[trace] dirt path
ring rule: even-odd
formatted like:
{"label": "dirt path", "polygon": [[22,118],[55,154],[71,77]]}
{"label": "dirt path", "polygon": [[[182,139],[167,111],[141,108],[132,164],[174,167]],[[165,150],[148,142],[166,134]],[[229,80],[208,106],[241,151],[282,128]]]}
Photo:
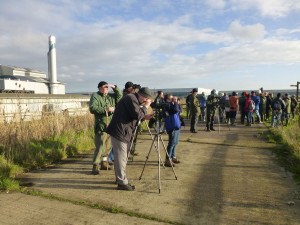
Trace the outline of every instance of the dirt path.
{"label": "dirt path", "polygon": [[[139,178],[147,155],[152,142],[148,133],[139,136],[137,147],[138,155],[128,164],[127,171],[128,176],[138,189],[134,192],[116,191],[114,171],[104,171],[98,176],[91,175],[91,154],[68,160],[52,168],[40,170],[25,174],[22,178],[22,182],[34,184],[30,188],[52,196],[48,199],[44,197],[28,195],[20,193],[8,194],[0,193],[0,225],[21,224],[54,224],[58,225],[77,224],[184,224],[300,224],[300,199],[299,188],[288,173],[276,163],[275,158],[270,149],[274,146],[265,142],[260,136],[266,129],[263,124],[259,124],[252,127],[239,126],[230,128],[222,124],[220,132],[205,132],[201,124],[198,134],[191,134],[188,127],[182,129],[177,155],[181,162],[175,169],[177,181],[171,168],[161,168],[161,192],[158,194],[158,174],[157,153],[154,147],[150,153],[150,157],[141,180]],[[123,210],[132,216],[121,213],[111,213],[95,208],[95,206],[111,207],[115,212],[119,212]],[[167,135],[162,135],[163,140],[167,140]]]}

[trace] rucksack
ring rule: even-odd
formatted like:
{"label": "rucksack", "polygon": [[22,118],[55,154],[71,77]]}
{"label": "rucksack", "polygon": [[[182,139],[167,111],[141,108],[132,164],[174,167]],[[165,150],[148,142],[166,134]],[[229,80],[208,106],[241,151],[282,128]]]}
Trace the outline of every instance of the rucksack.
{"label": "rucksack", "polygon": [[251,98],[250,103],[248,107],[249,110],[254,110],[255,108],[255,104],[253,100]]}
{"label": "rucksack", "polygon": [[281,104],[279,100],[275,100],[277,101],[274,101],[273,106],[273,110],[277,110],[280,111],[281,109]]}

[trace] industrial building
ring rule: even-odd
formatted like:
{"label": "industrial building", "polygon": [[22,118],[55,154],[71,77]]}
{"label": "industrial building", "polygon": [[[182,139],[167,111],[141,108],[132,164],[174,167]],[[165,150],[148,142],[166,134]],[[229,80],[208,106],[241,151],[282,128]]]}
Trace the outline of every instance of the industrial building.
{"label": "industrial building", "polygon": [[56,57],[56,51],[55,46],[56,40],[54,36],[50,34],[49,38],[48,65],[48,78],[45,72],[26,68],[22,68],[15,66],[10,66],[0,65],[0,122],[8,122],[12,121],[38,119],[42,116],[53,113],[62,113],[70,115],[80,115],[88,112],[88,105],[90,96],[86,95],[65,95],[65,85],[57,80]]}
{"label": "industrial building", "polygon": [[[47,79],[46,73],[39,71],[26,68],[22,68],[13,66],[8,66],[0,65],[0,92],[5,93],[22,93],[45,94],[50,94],[50,83],[51,83],[49,79]],[[56,82],[57,90],[57,94],[65,94],[65,85],[60,82]]]}

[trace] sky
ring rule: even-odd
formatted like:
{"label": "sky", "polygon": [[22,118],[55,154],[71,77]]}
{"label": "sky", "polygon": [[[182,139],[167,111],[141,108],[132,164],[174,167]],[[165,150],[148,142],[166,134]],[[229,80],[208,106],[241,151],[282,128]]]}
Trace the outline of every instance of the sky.
{"label": "sky", "polygon": [[90,92],[97,91],[97,85],[101,80],[118,85],[122,90],[127,81],[154,89],[167,88],[191,88],[198,87],[221,90],[257,90],[262,87],[266,90],[275,89],[291,89],[290,85],[300,81],[300,0],[122,0],[0,0],[0,64],[29,68],[48,72],[47,53],[49,49],[48,40],[50,35],[56,36],[57,66],[58,80],[66,84],[66,92]]}

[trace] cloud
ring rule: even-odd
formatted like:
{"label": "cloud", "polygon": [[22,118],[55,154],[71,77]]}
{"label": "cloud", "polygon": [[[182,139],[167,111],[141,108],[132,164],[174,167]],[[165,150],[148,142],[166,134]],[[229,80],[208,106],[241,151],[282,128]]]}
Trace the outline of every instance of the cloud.
{"label": "cloud", "polygon": [[230,25],[228,31],[234,38],[242,40],[246,40],[251,41],[256,40],[263,39],[266,33],[264,25],[261,24],[249,25],[242,26],[238,20],[234,20]]}
{"label": "cloud", "polygon": [[[68,91],[80,91],[95,90],[95,84],[101,80],[105,80],[122,86],[128,80],[153,87],[161,88],[166,87],[190,87],[204,80],[208,83],[220,79],[224,79],[224,86],[226,82],[225,75],[234,71],[248,71],[258,65],[287,65],[299,63],[299,48],[300,44],[298,40],[299,28],[278,27],[273,30],[268,30],[268,24],[263,22],[249,22],[246,18],[252,18],[252,14],[240,19],[234,14],[235,10],[250,11],[255,9],[263,15],[263,1],[254,0],[236,1],[232,0],[226,1],[219,0],[211,1],[206,1],[206,5],[193,0],[181,1],[157,1],[148,1],[144,7],[140,1],[131,0],[123,1],[119,8],[118,2],[82,1],[16,1],[12,0],[3,2],[0,9],[0,63],[6,65],[14,65],[47,71],[48,36],[52,34],[56,36],[58,79],[66,83]],[[291,8],[288,3],[283,12],[276,14],[276,7],[270,4],[270,12],[265,16],[278,15],[286,15]],[[210,23],[209,19],[203,14],[210,9],[220,13],[215,19],[209,18],[219,23]],[[197,18],[195,11],[199,10],[201,16]],[[19,6],[11,8],[11,2]],[[143,12],[147,12],[147,17],[142,17]],[[282,2],[275,0],[275,5]],[[125,11],[121,14],[120,8]],[[221,21],[223,26],[218,26]],[[27,13],[32,11],[36,13]]]}
{"label": "cloud", "polygon": [[260,12],[261,16],[266,17],[276,18],[285,17],[291,12],[294,11],[299,12],[300,7],[299,6],[299,2],[296,0],[242,0],[244,1],[236,0],[230,0],[231,9],[235,11],[241,10],[243,11],[247,11],[252,9],[256,9]]}
{"label": "cloud", "polygon": [[224,0],[206,0],[205,3],[210,9],[218,9],[216,10],[224,9],[226,5],[226,1]]}

